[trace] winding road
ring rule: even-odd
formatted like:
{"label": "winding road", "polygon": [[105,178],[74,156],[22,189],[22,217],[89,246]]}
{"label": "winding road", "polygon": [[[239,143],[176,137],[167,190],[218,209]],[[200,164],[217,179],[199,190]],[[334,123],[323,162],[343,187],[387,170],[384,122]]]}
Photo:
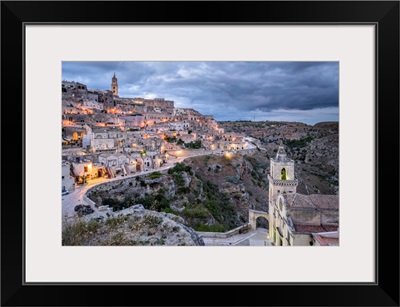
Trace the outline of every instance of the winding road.
{"label": "winding road", "polygon": [[[133,173],[126,176],[119,176],[115,178],[98,178],[90,180],[87,184],[81,185],[76,186],[74,191],[67,195],[62,196],[62,213],[63,217],[71,218],[75,216],[74,207],[79,204],[88,204],[84,198],[86,192],[91,188],[100,184],[108,182],[116,181],[152,173],[156,171],[162,171],[167,170],[175,165],[176,163],[181,162],[188,158],[213,154],[213,151],[209,151],[201,150],[202,151],[191,152],[191,154],[182,157],[169,159],[167,164],[157,169],[155,169],[138,173]],[[96,213],[98,213],[98,209],[92,206]]]}

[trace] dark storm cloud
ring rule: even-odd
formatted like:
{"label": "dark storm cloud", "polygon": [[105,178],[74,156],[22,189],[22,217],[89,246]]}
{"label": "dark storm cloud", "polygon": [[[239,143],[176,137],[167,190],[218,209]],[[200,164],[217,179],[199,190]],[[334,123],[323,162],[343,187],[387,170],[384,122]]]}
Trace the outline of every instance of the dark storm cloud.
{"label": "dark storm cloud", "polygon": [[275,115],[284,110],[291,111],[298,110],[303,114],[305,110],[317,117],[318,113],[310,111],[327,109],[335,111],[330,112],[332,120],[338,120],[338,62],[63,62],[63,79],[78,81],[87,84],[90,89],[110,89],[112,74],[116,72],[118,79],[120,96],[127,97],[161,97],[174,100],[177,107],[192,107],[204,114],[213,114],[215,118],[238,119],[255,114],[268,120],[268,115]]}

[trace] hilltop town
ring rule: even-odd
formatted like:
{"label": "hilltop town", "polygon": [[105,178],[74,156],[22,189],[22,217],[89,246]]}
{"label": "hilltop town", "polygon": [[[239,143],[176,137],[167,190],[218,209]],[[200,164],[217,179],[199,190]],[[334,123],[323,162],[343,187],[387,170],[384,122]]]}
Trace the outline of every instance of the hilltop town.
{"label": "hilltop town", "polygon": [[[86,85],[76,82],[62,81],[62,116],[63,160],[72,166],[74,181],[67,182],[63,185],[67,189],[73,189],[75,181],[82,182],[86,180],[107,175],[112,178],[138,172],[158,169],[170,159],[184,156],[186,150],[196,150],[202,149],[214,151],[241,150],[251,149],[255,146],[246,141],[243,134],[231,132],[225,134],[224,129],[219,127],[212,115],[202,115],[198,111],[187,108],[174,108],[174,102],[163,98],[148,99],[140,98],[124,98],[118,96],[118,83],[115,74],[111,83],[112,90],[88,90]],[[66,167],[66,173],[70,173]]]}
{"label": "hilltop town", "polygon": [[[322,123],[312,126],[301,123],[277,122],[217,122],[212,115],[204,115],[193,109],[175,107],[174,101],[163,98],[119,97],[118,92],[118,80],[115,72],[108,90],[87,89],[87,85],[72,81],[62,81],[62,185],[64,222],[63,245],[334,245],[338,245],[338,123]],[[70,222],[78,217],[86,223],[78,241]]]}

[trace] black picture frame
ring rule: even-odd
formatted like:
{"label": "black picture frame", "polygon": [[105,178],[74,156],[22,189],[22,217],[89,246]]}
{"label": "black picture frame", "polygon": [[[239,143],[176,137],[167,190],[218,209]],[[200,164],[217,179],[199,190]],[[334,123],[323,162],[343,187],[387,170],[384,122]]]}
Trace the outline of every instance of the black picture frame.
{"label": "black picture frame", "polygon": [[[1,155],[1,306],[127,306],[132,305],[155,306],[366,306],[399,306],[399,197],[398,193],[399,145],[399,1],[260,1],[250,2],[230,1],[212,2],[98,1],[77,2],[61,1],[2,1],[1,7],[1,144],[3,149]],[[24,27],[27,23],[60,24],[105,23],[145,23],[186,24],[193,23],[232,24],[372,24],[376,26],[376,132],[375,136],[376,152],[376,243],[376,282],[367,284],[337,283],[305,284],[286,283],[266,284],[259,283],[249,284],[234,283],[230,284],[209,283],[171,284],[152,283],[146,284],[24,284],[23,238],[24,220],[23,212],[25,183],[24,174]],[[385,167],[390,160],[390,167]]]}

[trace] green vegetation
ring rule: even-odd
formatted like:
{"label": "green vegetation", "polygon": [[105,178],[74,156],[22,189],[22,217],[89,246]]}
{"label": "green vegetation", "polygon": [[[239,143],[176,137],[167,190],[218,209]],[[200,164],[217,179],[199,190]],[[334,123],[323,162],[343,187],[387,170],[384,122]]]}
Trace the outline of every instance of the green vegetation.
{"label": "green vegetation", "polygon": [[181,172],[176,172],[172,174],[172,177],[175,183],[178,187],[183,187],[185,183],[185,181]]}
{"label": "green vegetation", "polygon": [[109,217],[109,218],[105,220],[105,225],[109,226],[111,228],[109,229],[114,229],[118,227],[118,226],[123,224],[129,217],[124,215],[124,216]]}
{"label": "green vegetation", "polygon": [[175,143],[177,140],[178,139],[174,136],[172,137],[165,135],[164,136],[164,140],[165,140],[170,143]]}
{"label": "green vegetation", "polygon": [[298,147],[304,147],[308,145],[314,138],[310,136],[308,136],[304,138],[299,140],[286,140],[284,144],[291,148]]}
{"label": "green vegetation", "polygon": [[207,166],[208,161],[212,158],[211,157],[210,155],[206,155],[204,158],[204,161]]}
{"label": "green vegetation", "polygon": [[103,245],[108,246],[125,246],[136,245],[136,243],[126,238],[122,232],[119,232],[112,236],[112,238],[104,243],[103,244]]}
{"label": "green vegetation", "polygon": [[[97,234],[99,234],[104,231],[99,230],[103,227],[107,227],[108,231],[116,228],[130,217],[125,216],[120,217],[115,217],[106,219],[103,226],[103,223],[93,219],[87,222],[83,220],[78,219],[73,221],[63,221],[62,235],[62,246],[69,246],[86,245],[91,238]],[[113,237],[110,242],[106,242],[102,245],[120,245],[122,238],[118,237]],[[131,245],[131,242],[125,242],[125,245]]]}
{"label": "green vegetation", "polygon": [[202,146],[202,144],[201,140],[198,140],[193,142],[187,143],[184,144],[186,148],[193,149],[200,149]]}
{"label": "green vegetation", "polygon": [[161,224],[163,220],[161,217],[154,216],[152,215],[146,215],[141,223],[146,224],[153,228]]}
{"label": "green vegetation", "polygon": [[151,173],[149,176],[150,179],[157,179],[161,177],[162,175],[161,173],[156,171],[156,172]]}
{"label": "green vegetation", "polygon": [[171,168],[168,170],[168,174],[178,173],[185,172],[191,172],[191,167],[182,162],[183,163],[179,163],[179,161],[173,168]]}
{"label": "green vegetation", "polygon": [[[201,172],[194,172],[191,166],[184,163],[176,163],[176,165],[168,170],[168,175],[156,171],[150,174],[147,178],[156,179],[162,176],[169,177],[168,183],[172,179],[174,183],[172,186],[169,184],[165,186],[158,184],[158,190],[156,187],[152,188],[152,192],[146,193],[144,189],[140,189],[138,183],[136,189],[134,186],[129,190],[125,194],[121,192],[109,194],[104,190],[103,197],[103,204],[113,208],[113,211],[118,211],[139,204],[143,205],[145,209],[159,212],[163,212],[183,217],[190,227],[195,227],[196,225],[202,229],[221,231],[225,231],[239,226],[240,221],[233,205],[240,199],[240,195],[230,195],[221,192],[220,187],[210,181],[202,178]],[[170,203],[183,202],[182,197],[185,197],[184,209],[179,212],[171,208]],[[243,183],[238,176],[227,176],[226,180],[235,184]],[[112,219],[107,222],[110,227],[118,227],[118,221]],[[191,184],[187,186],[186,175],[190,174],[193,176]],[[146,187],[147,184],[142,176],[138,181],[142,187]],[[206,226],[211,218],[218,226]],[[203,159],[212,159],[212,156],[207,156]]]}
{"label": "green vegetation", "polygon": [[187,207],[186,206],[182,214],[186,217],[191,218],[207,218],[209,214],[209,212],[201,205],[196,205],[196,206],[191,208]]}

